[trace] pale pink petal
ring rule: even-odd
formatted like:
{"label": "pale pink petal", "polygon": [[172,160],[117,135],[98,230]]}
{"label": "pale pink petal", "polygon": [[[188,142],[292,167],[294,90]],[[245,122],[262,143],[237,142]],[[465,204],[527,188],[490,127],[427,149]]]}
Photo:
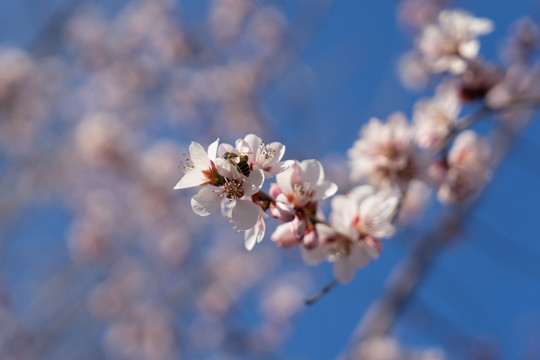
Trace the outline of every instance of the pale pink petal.
{"label": "pale pink petal", "polygon": [[196,169],[194,169],[185,173],[183,177],[180,180],[175,186],[174,189],[182,189],[191,187],[198,186],[206,182],[207,182],[207,180],[202,172]]}
{"label": "pale pink petal", "polygon": [[218,148],[217,155],[218,157],[222,157],[228,152],[236,152],[235,148],[231,145],[226,143],[221,143]]}
{"label": "pale pink petal", "polygon": [[276,181],[281,189],[284,193],[293,193],[291,183],[291,181],[294,173],[295,165],[294,163],[293,165],[283,172],[279,173],[276,177]]}
{"label": "pale pink petal", "polygon": [[315,200],[320,200],[325,199],[332,196],[337,192],[338,188],[336,184],[332,182],[328,181],[324,181],[319,185],[318,185],[316,189],[316,193],[314,197]]}
{"label": "pale pink petal", "polygon": [[205,150],[199,143],[193,142],[192,142],[189,147],[190,160],[191,160],[196,168],[205,168],[210,167],[210,161],[208,155]]}
{"label": "pale pink petal", "polygon": [[301,253],[303,261],[307,264],[312,266],[320,264],[321,262],[325,260],[326,256],[326,254],[322,246],[319,246],[313,249],[308,249],[302,246],[301,249]]}
{"label": "pale pink petal", "polygon": [[236,142],[236,149],[237,149],[239,153],[252,155],[254,154],[254,150],[251,147],[245,140],[239,139]]}
{"label": "pale pink petal", "polygon": [[336,278],[339,282],[343,283],[347,283],[351,282],[354,277],[355,273],[355,267],[347,258],[343,258],[333,264],[333,271]]}
{"label": "pale pink petal", "polygon": [[192,197],[191,201],[191,205],[194,212],[198,215],[202,216],[206,216],[218,210],[219,209],[220,199],[211,187],[203,187],[197,194]]}
{"label": "pale pink petal", "polygon": [[287,248],[298,244],[300,240],[293,234],[288,224],[284,224],[277,226],[274,232],[270,238],[279,246]]}
{"label": "pale pink petal", "polygon": [[351,248],[351,252],[349,255],[349,260],[351,264],[354,268],[362,268],[368,265],[370,260],[370,258],[364,247],[359,244],[354,244]]}
{"label": "pale pink petal", "polygon": [[252,228],[256,223],[259,216],[259,206],[251,201],[239,199],[236,201],[236,205],[233,209],[231,215],[231,220],[239,230],[246,230]]}
{"label": "pale pink petal", "polygon": [[265,223],[263,218],[259,217],[256,225],[252,228],[245,231],[244,236],[245,247],[248,251],[252,250],[255,244],[261,242],[264,237],[265,231]]}
{"label": "pale pink petal", "polygon": [[313,185],[319,183],[324,177],[324,172],[322,166],[319,161],[311,159],[309,160],[305,160],[300,163],[301,168],[303,173],[303,179]]}
{"label": "pale pink petal", "polygon": [[265,179],[263,171],[259,169],[260,170],[255,170],[250,173],[249,177],[245,180],[244,179],[243,187],[245,195],[248,196],[252,195],[260,191]]}
{"label": "pale pink petal", "polygon": [[213,142],[213,143],[209,145],[208,150],[208,158],[211,160],[215,160],[217,155],[219,141],[219,137],[218,139]]}
{"label": "pale pink petal", "polygon": [[251,148],[253,152],[257,152],[258,148],[262,143],[262,139],[257,136],[253,134],[249,134],[244,137],[244,139],[245,143]]}

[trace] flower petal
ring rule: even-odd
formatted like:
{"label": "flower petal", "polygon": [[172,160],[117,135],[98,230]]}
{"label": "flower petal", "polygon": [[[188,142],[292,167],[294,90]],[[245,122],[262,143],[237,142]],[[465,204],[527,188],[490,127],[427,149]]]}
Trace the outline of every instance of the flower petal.
{"label": "flower petal", "polygon": [[319,185],[318,185],[316,189],[316,193],[314,197],[314,200],[320,200],[325,199],[332,196],[337,192],[338,188],[338,187],[335,183],[328,181],[324,181]]}
{"label": "flower petal", "polygon": [[194,212],[198,215],[202,216],[206,216],[218,210],[219,209],[220,199],[217,194],[211,187],[203,187],[197,194],[192,197],[191,201],[191,205]]}
{"label": "flower petal", "polygon": [[211,160],[215,160],[217,155],[218,148],[219,142],[219,138],[209,145],[208,150],[208,158]]}
{"label": "flower petal", "polygon": [[303,174],[303,180],[309,182],[313,185],[317,184],[324,179],[324,172],[321,164],[319,161],[312,159],[308,160],[303,160],[300,164]]}
{"label": "flower petal", "polygon": [[350,262],[348,258],[343,258],[333,264],[333,270],[336,278],[339,282],[343,283],[347,283],[351,282],[354,277],[355,273],[355,269],[354,265]]}
{"label": "flower petal", "polygon": [[261,242],[264,236],[265,232],[265,223],[263,218],[259,217],[256,225],[252,228],[245,231],[244,236],[245,247],[248,251],[252,250],[255,244]]}
{"label": "flower petal", "polygon": [[244,194],[248,196],[258,193],[264,182],[265,178],[264,173],[263,171],[259,169],[260,170],[255,170],[250,173],[249,176],[243,183]]}
{"label": "flower petal", "polygon": [[206,182],[207,180],[203,173],[199,170],[198,169],[194,169],[185,173],[183,177],[180,180],[175,186],[174,189],[182,189],[191,187],[198,186]]}
{"label": "flower petal", "polygon": [[189,150],[190,158],[196,169],[197,168],[209,168],[211,164],[210,165],[210,160],[205,150],[200,144],[196,142],[192,142],[189,147]]}
{"label": "flower petal", "polygon": [[247,200],[238,199],[231,213],[231,219],[235,225],[239,230],[246,230],[251,228],[255,226],[257,222],[259,215],[259,206],[252,202]]}

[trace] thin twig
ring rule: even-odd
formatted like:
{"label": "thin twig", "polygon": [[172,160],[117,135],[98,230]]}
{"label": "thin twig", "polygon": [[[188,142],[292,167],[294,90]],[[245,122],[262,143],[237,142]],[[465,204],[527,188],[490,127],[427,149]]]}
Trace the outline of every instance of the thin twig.
{"label": "thin twig", "polygon": [[336,280],[338,279],[334,279],[325,286],[318,292],[309,298],[305,300],[305,305],[312,305],[332,290],[335,286],[339,284],[340,283]]}

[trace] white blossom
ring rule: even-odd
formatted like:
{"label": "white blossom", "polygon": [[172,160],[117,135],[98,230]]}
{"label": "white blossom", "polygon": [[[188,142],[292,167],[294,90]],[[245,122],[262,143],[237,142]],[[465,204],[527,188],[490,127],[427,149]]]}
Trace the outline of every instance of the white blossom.
{"label": "white blossom", "polygon": [[290,161],[280,161],[285,153],[285,146],[278,142],[273,142],[268,144],[263,142],[261,138],[253,134],[249,134],[243,138],[245,139],[238,139],[235,144],[235,147],[229,144],[221,144],[218,150],[218,154],[221,158],[227,153],[233,153],[247,155],[250,169],[256,170],[260,169],[264,171],[265,178],[270,178],[283,171],[290,165]]}
{"label": "white blossom", "polygon": [[313,249],[304,249],[303,254],[304,260],[310,264],[316,264],[325,259],[332,262],[335,275],[338,280],[345,283],[351,281],[357,268],[366,266],[370,259],[378,257],[382,249],[381,239],[390,237],[395,233],[395,229],[391,222],[397,209],[398,197],[386,191],[378,191],[370,185],[355,187],[348,195],[338,195],[332,199],[332,212],[330,218],[332,227],[318,223],[316,227],[319,238],[319,245]]}
{"label": "white blossom", "polygon": [[[253,228],[257,223],[261,211],[260,207],[251,200],[251,195],[256,194],[261,188],[264,181],[264,175],[262,170],[255,170],[250,172],[249,176],[242,175],[236,166],[224,159],[216,157],[218,145],[218,139],[208,147],[208,154],[200,144],[192,142],[189,148],[190,157],[184,166],[185,174],[174,189],[181,189],[196,186],[203,186],[197,194],[192,197],[191,202],[192,209],[197,215],[206,216],[218,210],[222,201],[228,202],[227,207],[231,220],[239,230],[245,230]],[[260,229],[257,234],[261,233]]]}
{"label": "white blossom", "polygon": [[450,130],[454,122],[457,118],[461,110],[461,102],[458,96],[456,88],[451,87],[444,87],[432,98],[419,100],[415,105],[413,119],[416,128],[415,139],[418,146],[425,149],[433,146],[446,137]]}
{"label": "white blossom", "polygon": [[368,124],[362,128],[360,139],[356,141],[348,153],[351,169],[351,181],[358,183],[364,183],[368,182],[376,186],[382,186],[390,182],[403,189],[413,177],[421,177],[424,160],[422,154],[417,151],[413,143],[414,129],[407,121],[404,114],[396,112],[388,116],[388,120],[385,124],[376,118],[372,118]]}
{"label": "white blossom", "polygon": [[189,157],[183,167],[185,174],[176,185],[173,189],[181,189],[209,184],[218,181],[213,179],[218,175],[219,175],[216,166],[216,156],[218,147],[219,138],[208,147],[208,154],[200,144],[193,141],[189,147]]}
{"label": "white blossom", "polygon": [[458,10],[443,10],[439,15],[437,24],[427,25],[422,33],[417,45],[418,49],[431,69],[436,73],[448,71],[453,74],[462,74],[467,68],[467,61],[476,57],[478,54],[480,46],[477,36],[487,34],[493,30],[494,26],[491,20],[484,18],[477,18],[464,11]]}
{"label": "white blossom", "polygon": [[446,162],[433,164],[430,170],[430,174],[435,182],[439,184],[438,198],[441,202],[446,203],[462,202],[472,199],[478,192],[486,181],[491,177],[490,162],[491,151],[487,141],[479,138],[474,131],[468,130],[459,134],[456,138],[448,154]]}
{"label": "white blossom", "polygon": [[[303,240],[305,236],[314,230],[313,225],[313,218],[317,217],[321,217],[317,210],[317,202],[335,194],[337,190],[337,186],[335,183],[325,180],[324,171],[319,161],[315,160],[305,160],[301,162],[294,161],[288,169],[276,176],[277,185],[273,185],[271,189],[271,195],[275,197],[276,202],[273,212],[274,216],[279,217],[283,220],[289,222],[278,227],[272,236],[272,238],[278,245],[286,247],[294,245]],[[310,236],[305,239],[305,246],[312,247],[316,241],[316,237]]]}

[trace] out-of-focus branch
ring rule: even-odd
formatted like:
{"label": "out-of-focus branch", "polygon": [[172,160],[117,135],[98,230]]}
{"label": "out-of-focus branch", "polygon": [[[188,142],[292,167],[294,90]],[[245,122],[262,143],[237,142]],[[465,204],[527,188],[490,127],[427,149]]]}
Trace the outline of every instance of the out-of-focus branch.
{"label": "out-of-focus branch", "polygon": [[[411,300],[431,269],[433,263],[441,250],[462,228],[474,204],[465,205],[448,208],[442,216],[440,221],[434,230],[419,238],[405,259],[395,267],[388,279],[383,295],[372,303],[359,323],[352,336],[351,345],[360,343],[367,339],[386,335]],[[493,169],[497,167],[511,148],[512,144],[520,133],[508,123],[501,123],[494,130],[493,138],[494,144]]]}

